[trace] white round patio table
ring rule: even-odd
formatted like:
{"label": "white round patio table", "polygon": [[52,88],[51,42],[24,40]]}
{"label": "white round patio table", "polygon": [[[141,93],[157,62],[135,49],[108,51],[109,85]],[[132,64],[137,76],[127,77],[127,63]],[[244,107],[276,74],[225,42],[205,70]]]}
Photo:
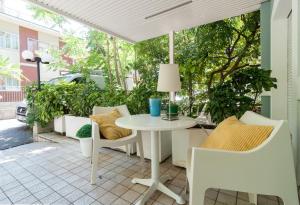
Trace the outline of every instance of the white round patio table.
{"label": "white round patio table", "polygon": [[185,200],[183,198],[172,191],[167,187],[163,184],[171,177],[165,176],[159,177],[159,158],[158,154],[159,138],[158,131],[166,131],[183,129],[192,127],[197,124],[194,119],[187,117],[181,117],[177,120],[171,121],[167,121],[160,118],[162,117],[153,117],[147,114],[142,114],[138,115],[133,115],[120,118],[115,121],[117,126],[129,129],[136,130],[151,131],[151,179],[144,179],[134,178],[131,183],[138,183],[149,187],[141,200],[135,203],[139,205],[143,205],[151,196],[157,189],[172,198],[175,199],[178,204],[185,204]]}

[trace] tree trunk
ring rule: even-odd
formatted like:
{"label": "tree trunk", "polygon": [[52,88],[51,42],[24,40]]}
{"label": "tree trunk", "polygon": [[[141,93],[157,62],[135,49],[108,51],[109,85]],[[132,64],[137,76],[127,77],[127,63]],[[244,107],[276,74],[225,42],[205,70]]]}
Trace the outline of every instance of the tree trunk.
{"label": "tree trunk", "polygon": [[192,73],[189,72],[188,77],[189,78],[188,85],[188,89],[189,105],[189,116],[192,117],[192,112],[194,100],[193,93],[193,86],[192,77]]}
{"label": "tree trunk", "polygon": [[113,79],[110,63],[110,46],[109,37],[110,36],[106,35],[106,44],[107,56],[106,61],[107,59],[107,66],[109,77],[109,81],[112,82],[113,80]]}
{"label": "tree trunk", "polygon": [[[124,70],[123,70],[121,62],[119,53],[119,49],[116,50],[117,55],[118,63],[122,80],[124,90],[127,91],[126,76],[125,78]],[[118,49],[117,45],[117,41],[116,44],[116,46]]]}
{"label": "tree trunk", "polygon": [[117,53],[116,38],[114,37],[112,38],[113,42],[113,52],[114,62],[116,76],[117,82],[122,88],[122,85],[119,71],[118,64]]}

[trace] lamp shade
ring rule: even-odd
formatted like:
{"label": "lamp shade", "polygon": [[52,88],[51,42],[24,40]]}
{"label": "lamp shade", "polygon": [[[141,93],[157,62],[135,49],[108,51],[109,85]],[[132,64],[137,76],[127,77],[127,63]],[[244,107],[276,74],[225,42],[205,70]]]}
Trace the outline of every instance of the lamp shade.
{"label": "lamp shade", "polygon": [[41,57],[42,62],[45,63],[50,63],[52,60],[52,56],[48,53],[44,53]]}
{"label": "lamp shade", "polygon": [[157,89],[157,91],[166,92],[173,92],[178,91],[181,89],[181,85],[179,73],[179,68],[177,64],[161,64],[160,66],[159,73]]}
{"label": "lamp shade", "polygon": [[33,60],[34,56],[34,54],[29,50],[24,50],[22,53],[22,58],[26,60]]}

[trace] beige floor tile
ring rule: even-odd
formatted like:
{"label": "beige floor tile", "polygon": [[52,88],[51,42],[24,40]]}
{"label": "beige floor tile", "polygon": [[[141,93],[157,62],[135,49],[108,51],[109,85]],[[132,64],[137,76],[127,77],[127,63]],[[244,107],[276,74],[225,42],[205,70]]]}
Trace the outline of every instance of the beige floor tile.
{"label": "beige floor tile", "polygon": [[88,195],[94,198],[95,199],[97,199],[101,197],[106,193],[107,193],[107,191],[100,187],[97,187],[97,188],[89,192]]}
{"label": "beige floor tile", "polygon": [[134,184],[130,189],[137,192],[141,194],[145,192],[148,188],[147,186],[142,185],[138,184]]}
{"label": "beige floor tile", "polygon": [[131,203],[127,201],[123,200],[125,199],[120,198],[118,199],[115,201],[114,201],[112,205],[131,205]]}
{"label": "beige floor tile", "polygon": [[249,197],[248,193],[242,192],[238,192],[238,198],[244,200],[245,201],[249,201]]}
{"label": "beige floor tile", "polygon": [[[45,202],[54,202],[53,204],[79,204],[108,205],[110,204],[119,205],[135,203],[149,187],[131,183],[132,177],[146,178],[151,176],[151,162],[147,160],[141,164],[137,156],[126,157],[124,153],[107,149],[99,149],[100,153],[99,168],[96,175],[103,177],[96,180],[96,185],[90,185],[90,161],[81,154],[78,141],[65,138],[58,143],[40,142],[26,145],[6,150],[2,152],[3,156],[8,158],[13,157],[15,160],[9,163],[0,165],[0,203],[11,203],[11,200],[16,201],[22,196],[21,202],[25,204],[33,203],[36,199],[41,204],[41,199]],[[205,205],[250,205],[248,201],[248,194],[240,192],[239,193],[223,190],[218,195],[219,189],[210,189],[206,192]],[[185,187],[185,170],[172,165],[172,161],[171,158],[160,164],[160,174],[168,174],[173,178],[165,184],[173,191],[178,194],[182,194]],[[171,204],[176,205],[176,202],[172,199],[158,191],[156,191],[146,204],[167,205]],[[258,205],[279,205],[277,197],[258,196]],[[44,150],[38,154],[32,155],[25,153],[32,153],[36,150]],[[33,195],[27,196],[27,190]]]}
{"label": "beige floor tile", "polygon": [[110,180],[101,185],[101,187],[108,191],[110,190],[117,185],[117,183]]}
{"label": "beige floor tile", "polygon": [[157,199],[156,201],[165,205],[171,205],[176,201],[166,195],[165,194],[161,194]]}
{"label": "beige floor tile", "polygon": [[113,203],[114,201],[118,199],[118,196],[115,195],[109,192],[106,192],[105,194],[98,199],[96,200],[105,205],[109,205]]}
{"label": "beige floor tile", "polygon": [[236,197],[234,197],[230,195],[225,194],[221,192],[218,194],[217,201],[225,204],[234,205],[236,202]]}
{"label": "beige floor tile", "polygon": [[220,190],[220,192],[225,194],[230,195],[234,197],[238,196],[237,195],[237,192],[229,190]]}
{"label": "beige floor tile", "polygon": [[271,200],[267,198],[264,196],[259,195],[258,198],[257,205],[277,205],[279,204],[278,201]]}
{"label": "beige floor tile", "polygon": [[207,197],[212,200],[216,200],[218,195],[218,191],[217,191],[213,189],[208,189],[206,192],[206,197]]}
{"label": "beige floor tile", "polygon": [[237,205],[254,205],[249,202],[239,199],[237,199]]}
{"label": "beige floor tile", "polygon": [[128,187],[126,188],[130,188],[134,185],[131,181],[133,180],[130,178],[128,178],[124,180],[119,184],[123,184],[121,185]]}
{"label": "beige floor tile", "polygon": [[131,190],[129,190],[120,197],[125,200],[131,202],[129,203],[133,203],[136,199],[137,200],[140,195],[139,193]]}
{"label": "beige floor tile", "polygon": [[128,188],[120,184],[118,184],[118,185],[111,189],[110,191],[114,194],[118,196],[120,196],[124,194],[124,193],[128,191]]}
{"label": "beige floor tile", "polygon": [[215,200],[213,200],[209,198],[205,197],[204,202],[205,205],[214,205],[215,204]]}

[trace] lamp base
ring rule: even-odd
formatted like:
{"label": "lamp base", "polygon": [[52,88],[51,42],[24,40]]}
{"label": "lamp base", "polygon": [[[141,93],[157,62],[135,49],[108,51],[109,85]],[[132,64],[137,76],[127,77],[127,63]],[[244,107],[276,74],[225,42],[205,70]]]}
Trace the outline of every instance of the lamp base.
{"label": "lamp base", "polygon": [[178,116],[174,116],[164,115],[162,117],[163,120],[172,121],[177,120],[180,118]]}

